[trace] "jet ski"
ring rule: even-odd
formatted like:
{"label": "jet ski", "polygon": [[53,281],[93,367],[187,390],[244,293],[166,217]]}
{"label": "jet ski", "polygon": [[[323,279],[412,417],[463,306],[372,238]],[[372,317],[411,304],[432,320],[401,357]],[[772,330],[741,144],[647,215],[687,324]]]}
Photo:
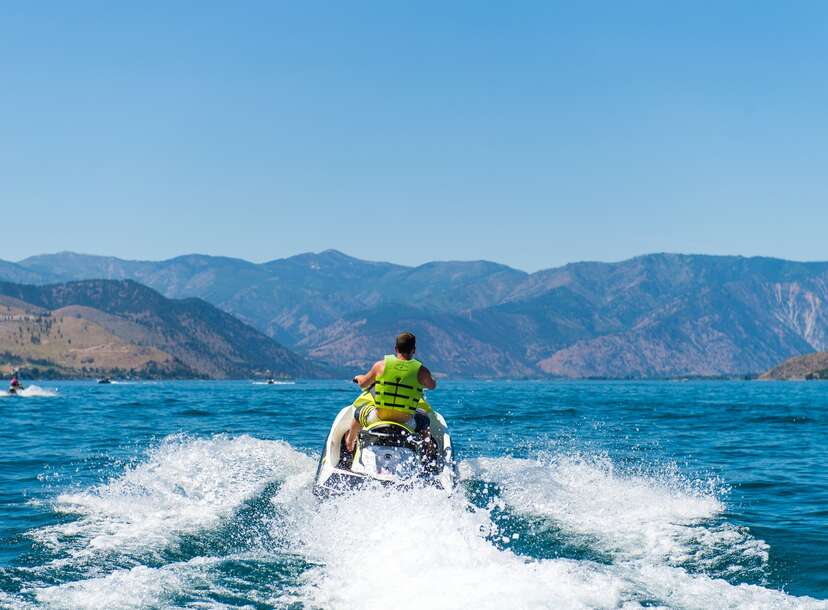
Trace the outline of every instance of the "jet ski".
{"label": "jet ski", "polygon": [[271,385],[272,385],[276,383],[274,379],[273,378],[269,378],[268,380],[267,378],[266,384]]}
{"label": "jet ski", "polygon": [[430,420],[432,443],[426,442],[422,436],[406,425],[388,421],[379,421],[361,430],[354,452],[346,451],[345,436],[353,421],[355,408],[374,403],[374,398],[370,391],[365,391],[350,405],[343,408],[335,418],[320,456],[313,493],[321,497],[336,495],[368,485],[408,488],[417,485],[431,485],[450,494],[457,479],[457,475],[450,435],[444,418],[424,401],[420,401],[420,408],[427,413]]}
{"label": "jet ski", "polygon": [[97,383],[100,384],[111,384],[112,382],[111,378],[107,377],[102,377],[104,378],[98,379]]}
{"label": "jet ski", "polygon": [[20,385],[16,386],[10,386],[8,389],[8,394],[11,395],[17,395],[24,390],[24,386]]}

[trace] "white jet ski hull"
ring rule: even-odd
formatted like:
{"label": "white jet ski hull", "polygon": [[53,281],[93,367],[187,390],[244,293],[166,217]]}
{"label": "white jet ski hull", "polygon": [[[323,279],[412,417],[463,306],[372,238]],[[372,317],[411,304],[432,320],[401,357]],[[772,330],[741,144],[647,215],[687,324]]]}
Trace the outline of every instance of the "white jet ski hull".
{"label": "white jet ski hull", "polygon": [[457,478],[451,441],[444,418],[434,410],[428,413],[431,423],[431,435],[437,445],[436,459],[432,468],[427,473],[419,466],[415,454],[405,447],[369,446],[360,446],[355,457],[344,450],[344,437],[354,419],[354,405],[349,405],[341,410],[334,421],[320,456],[313,493],[323,497],[342,493],[368,485],[380,485],[394,487],[408,487],[416,485],[431,485],[451,494]]}

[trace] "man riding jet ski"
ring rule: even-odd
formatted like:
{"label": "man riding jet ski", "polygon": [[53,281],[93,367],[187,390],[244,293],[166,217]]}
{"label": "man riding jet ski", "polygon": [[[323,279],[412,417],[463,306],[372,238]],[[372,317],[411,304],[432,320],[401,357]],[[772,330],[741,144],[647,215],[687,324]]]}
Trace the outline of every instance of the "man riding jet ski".
{"label": "man riding jet ski", "polygon": [[375,404],[361,406],[355,416],[346,439],[346,447],[353,452],[360,429],[378,421],[412,425],[424,438],[428,437],[429,420],[424,413],[418,412],[419,402],[423,396],[423,388],[436,389],[436,382],[427,368],[419,361],[413,358],[416,348],[416,338],[412,333],[404,332],[396,338],[395,355],[388,355],[383,360],[376,362],[366,374],[354,376],[353,381],[363,389],[376,386]]}
{"label": "man riding jet ski", "polygon": [[346,490],[373,480],[389,485],[410,485],[418,481],[426,482],[450,492],[455,478],[451,441],[444,418],[422,399],[423,387],[435,389],[436,382],[426,367],[413,358],[417,341],[412,333],[402,333],[396,340],[396,354],[376,363],[367,374],[356,376],[353,381],[365,389],[353,404],[341,410],[333,424],[320,459],[314,491],[322,495]]}
{"label": "man riding jet ski", "polygon": [[12,377],[8,391],[9,394],[16,394],[23,390],[24,388],[18,379],[18,375],[15,371],[12,376]]}

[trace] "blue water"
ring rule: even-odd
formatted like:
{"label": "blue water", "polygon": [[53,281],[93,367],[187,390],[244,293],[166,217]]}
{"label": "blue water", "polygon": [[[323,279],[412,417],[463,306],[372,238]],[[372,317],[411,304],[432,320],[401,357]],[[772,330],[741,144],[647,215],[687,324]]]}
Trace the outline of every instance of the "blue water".
{"label": "blue water", "polygon": [[354,397],[350,383],[301,381],[291,385],[262,386],[247,382],[187,382],[99,385],[81,382],[41,382],[31,397],[0,396],[0,607],[129,608],[458,608],[828,608],[828,397],[828,383],[671,382],[445,382],[429,399],[448,419],[458,453],[461,488],[449,499],[431,489],[403,492],[369,491],[320,503],[309,493],[318,452],[334,414]]}

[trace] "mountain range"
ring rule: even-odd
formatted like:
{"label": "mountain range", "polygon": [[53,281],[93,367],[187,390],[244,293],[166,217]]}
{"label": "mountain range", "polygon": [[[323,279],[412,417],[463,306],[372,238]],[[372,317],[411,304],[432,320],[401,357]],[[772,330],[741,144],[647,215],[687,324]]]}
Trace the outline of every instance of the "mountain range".
{"label": "mountain range", "polygon": [[297,355],[239,320],[198,298],[178,300],[165,298],[157,292],[132,280],[85,280],[44,286],[25,285],[0,282],[0,365],[24,370],[28,376],[72,376],[133,375],[143,377],[229,378],[270,375],[311,377],[329,375],[330,371]]}
{"label": "mountain range", "polygon": [[392,349],[394,334],[409,329],[418,335],[418,353],[436,373],[456,377],[602,377],[625,378],[736,375],[759,373],[790,357],[828,348],[828,262],[806,263],[759,257],[651,254],[616,263],[581,262],[531,273],[488,261],[428,263],[414,267],[355,259],[333,249],[259,263],[224,257],[189,255],[162,261],[134,261],[65,252],[31,257],[16,263],[0,261],[0,279],[38,284],[97,278],[138,281],[171,298],[200,297],[302,355],[351,370],[360,370]]}

